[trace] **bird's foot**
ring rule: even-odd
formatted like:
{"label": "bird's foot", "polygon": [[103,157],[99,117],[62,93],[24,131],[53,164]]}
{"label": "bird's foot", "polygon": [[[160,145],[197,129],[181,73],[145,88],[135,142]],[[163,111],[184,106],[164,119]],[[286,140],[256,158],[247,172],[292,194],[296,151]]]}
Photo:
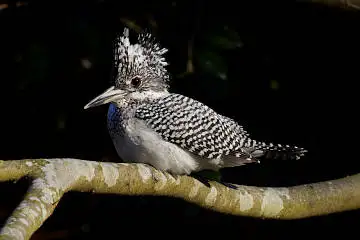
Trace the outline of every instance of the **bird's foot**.
{"label": "bird's foot", "polygon": [[228,183],[221,181],[219,183],[229,188],[235,189],[235,190],[239,188],[235,185],[231,183]]}
{"label": "bird's foot", "polygon": [[210,188],[211,187],[210,185],[210,181],[215,181],[225,186],[226,187],[234,189],[238,189],[238,187],[233,184],[224,182],[219,180],[215,180],[205,176],[198,174],[194,173],[190,175],[202,183],[206,186]]}
{"label": "bird's foot", "polygon": [[205,185],[205,186],[210,187],[210,179],[206,177],[199,174],[197,174],[193,173],[192,175],[191,173],[191,176],[199,181]]}

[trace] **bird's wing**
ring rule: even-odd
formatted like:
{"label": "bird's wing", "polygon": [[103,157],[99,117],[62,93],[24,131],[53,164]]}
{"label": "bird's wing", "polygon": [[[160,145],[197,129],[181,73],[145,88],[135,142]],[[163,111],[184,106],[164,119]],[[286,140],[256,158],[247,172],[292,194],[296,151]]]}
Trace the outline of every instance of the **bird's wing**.
{"label": "bird's wing", "polygon": [[227,122],[229,125],[231,130],[233,130],[237,132],[239,136],[241,136],[243,138],[249,138],[249,135],[245,129],[240,125],[232,119],[226,116],[222,115],[220,115],[223,121]]}
{"label": "bird's wing", "polygon": [[155,131],[165,140],[178,145],[184,149],[205,158],[218,158],[225,155],[234,154],[238,156],[246,153],[242,153],[241,147],[249,141],[246,132],[235,122],[231,119],[218,114],[213,110],[205,105],[191,98],[178,94],[170,94],[160,100],[144,104],[138,107],[135,114],[135,117],[144,121],[149,127]]}

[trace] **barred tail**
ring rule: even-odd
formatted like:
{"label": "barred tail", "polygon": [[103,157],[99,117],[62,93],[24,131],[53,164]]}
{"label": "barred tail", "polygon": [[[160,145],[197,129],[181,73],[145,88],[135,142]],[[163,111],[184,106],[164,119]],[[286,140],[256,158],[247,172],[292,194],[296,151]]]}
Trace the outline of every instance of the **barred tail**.
{"label": "barred tail", "polygon": [[257,142],[252,153],[253,156],[260,156],[267,159],[272,159],[293,160],[297,160],[304,156],[307,151],[303,148],[302,148],[295,146],[284,145],[278,144],[274,144],[270,143],[268,144],[261,142]]}

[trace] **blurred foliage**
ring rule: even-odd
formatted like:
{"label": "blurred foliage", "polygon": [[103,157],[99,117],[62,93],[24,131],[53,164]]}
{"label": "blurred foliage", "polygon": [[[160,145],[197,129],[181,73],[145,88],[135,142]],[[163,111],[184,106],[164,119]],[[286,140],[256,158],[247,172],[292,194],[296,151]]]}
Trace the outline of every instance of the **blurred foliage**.
{"label": "blurred foliage", "polygon": [[199,67],[198,71],[207,72],[215,77],[215,78],[225,80],[227,77],[227,65],[226,58],[224,55],[224,51],[231,50],[242,47],[242,43],[238,34],[235,30],[230,28],[227,26],[223,26],[219,29],[213,29],[203,34],[202,39],[203,40],[201,45],[196,47],[195,56]]}

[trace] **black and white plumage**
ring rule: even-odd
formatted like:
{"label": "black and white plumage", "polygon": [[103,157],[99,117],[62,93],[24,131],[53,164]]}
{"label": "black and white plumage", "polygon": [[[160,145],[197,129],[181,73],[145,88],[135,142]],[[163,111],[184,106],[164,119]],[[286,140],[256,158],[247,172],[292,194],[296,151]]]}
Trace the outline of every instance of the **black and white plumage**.
{"label": "black and white plumage", "polygon": [[131,44],[129,38],[129,30],[125,29],[123,35],[118,37],[115,44],[114,59],[115,74],[114,79],[114,86],[110,88],[87,104],[85,108],[93,107],[110,102],[108,114],[108,129],[118,154],[124,161],[148,163],[156,168],[178,174],[188,174],[206,169],[217,170],[221,168],[239,166],[248,163],[258,161],[259,157],[291,159],[297,159],[304,155],[306,150],[294,146],[269,144],[253,140],[243,127],[232,119],[217,113],[213,109],[194,99],[178,94],[168,92],[168,85],[169,75],[165,68],[167,64],[163,56],[167,49],[161,48],[149,33],[140,34],[137,43]]}

